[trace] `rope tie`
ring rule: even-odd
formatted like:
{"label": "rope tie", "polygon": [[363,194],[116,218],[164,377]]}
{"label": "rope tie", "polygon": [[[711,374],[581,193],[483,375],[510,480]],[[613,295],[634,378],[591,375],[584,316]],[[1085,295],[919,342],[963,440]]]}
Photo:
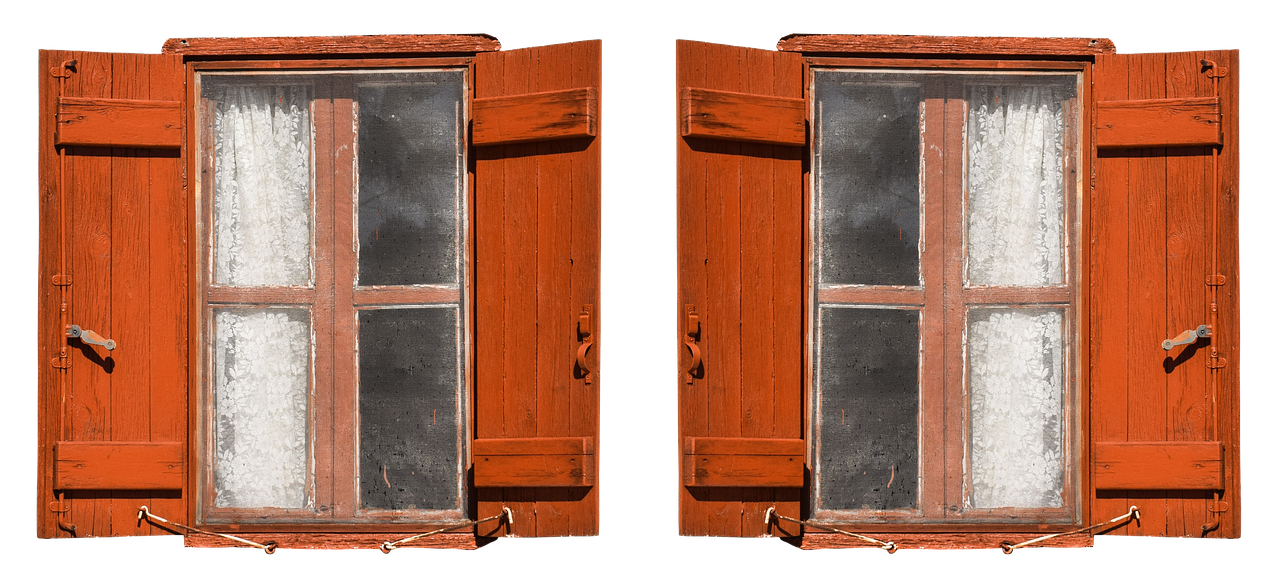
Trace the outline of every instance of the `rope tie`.
{"label": "rope tie", "polygon": [[814,523],[811,521],[804,521],[783,516],[777,513],[774,507],[770,507],[766,512],[766,528],[772,525],[774,518],[785,520],[804,526],[812,527],[855,538],[875,545],[880,548],[885,550],[891,554],[897,551],[898,547],[894,542],[885,542],[868,536],[857,534],[839,529]]}
{"label": "rope tie", "polygon": [[402,545],[419,539],[428,537],[455,529],[479,525],[479,524],[494,520],[502,519],[504,524],[509,528],[514,524],[514,519],[512,511],[507,507],[503,507],[502,512],[496,515],[483,519],[465,522],[460,524],[445,527],[429,532],[408,537],[392,542],[385,542],[378,547],[385,554],[389,554],[390,551]]}
{"label": "rope tie", "polygon": [[138,514],[138,519],[139,525],[145,519],[150,523],[158,525],[165,528],[175,527],[190,533],[197,533],[225,538],[244,544],[264,550],[268,554],[273,554],[277,546],[276,542],[269,542],[265,545],[232,535],[211,532],[186,526],[160,517],[150,513],[147,506],[140,506]]}
{"label": "rope tie", "polygon": [[1090,532],[1097,528],[1105,526],[1111,527],[1134,520],[1141,520],[1137,506],[1131,506],[1128,512],[1115,518],[1087,527],[1071,531],[1043,536],[1015,544],[1004,542],[999,545],[1005,554],[1011,554],[1014,549],[1023,547],[1054,538],[1064,536],[1085,532]]}

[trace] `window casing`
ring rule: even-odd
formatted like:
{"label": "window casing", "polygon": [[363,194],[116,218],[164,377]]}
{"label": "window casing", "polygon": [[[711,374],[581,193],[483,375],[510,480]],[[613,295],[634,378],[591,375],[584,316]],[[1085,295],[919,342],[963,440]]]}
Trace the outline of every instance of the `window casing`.
{"label": "window casing", "polygon": [[951,523],[1073,523],[1079,516],[1078,390],[1074,383],[1078,229],[1081,71],[1036,71],[1031,63],[1016,63],[1018,70],[810,66],[811,183],[810,208],[810,421],[813,519],[828,522]]}
{"label": "window casing", "polygon": [[197,411],[201,433],[201,517],[209,523],[305,522],[376,523],[465,518],[468,423],[468,202],[466,170],[467,68],[412,68],[279,72],[231,71],[222,69],[195,72],[198,153],[205,300],[202,392]]}

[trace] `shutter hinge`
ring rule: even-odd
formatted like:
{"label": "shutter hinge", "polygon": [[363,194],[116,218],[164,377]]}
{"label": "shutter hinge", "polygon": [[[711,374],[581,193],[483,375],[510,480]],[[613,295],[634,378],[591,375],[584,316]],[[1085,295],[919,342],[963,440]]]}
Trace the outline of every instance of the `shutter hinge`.
{"label": "shutter hinge", "polygon": [[1227,367],[1227,359],[1214,353],[1208,358],[1207,363],[1209,369],[1221,369]]}
{"label": "shutter hinge", "polygon": [[49,511],[55,514],[64,514],[70,512],[71,508],[70,504],[57,500],[48,502],[48,507]]}
{"label": "shutter hinge", "polygon": [[72,277],[67,274],[59,274],[52,277],[52,284],[56,286],[70,286],[72,283]]}
{"label": "shutter hinge", "polygon": [[1230,507],[1229,503],[1224,500],[1219,500],[1209,505],[1210,512],[1217,513],[1224,513],[1228,511]]}
{"label": "shutter hinge", "polygon": [[1207,275],[1205,281],[1207,285],[1212,286],[1224,286],[1226,283],[1226,277],[1221,274]]}
{"label": "shutter hinge", "polygon": [[70,356],[59,356],[55,356],[55,357],[51,359],[52,366],[56,369],[60,369],[64,370],[69,369],[70,365]]}

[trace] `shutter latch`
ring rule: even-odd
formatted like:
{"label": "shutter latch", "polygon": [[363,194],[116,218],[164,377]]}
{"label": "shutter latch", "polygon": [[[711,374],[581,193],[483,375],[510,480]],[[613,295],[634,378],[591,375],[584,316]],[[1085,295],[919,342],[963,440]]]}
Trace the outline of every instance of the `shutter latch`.
{"label": "shutter latch", "polygon": [[576,367],[577,371],[585,380],[585,384],[589,385],[592,384],[593,378],[587,362],[586,355],[592,345],[594,340],[592,334],[592,307],[589,305],[584,305],[579,317],[577,325],[578,338],[581,343],[576,352]]}
{"label": "shutter latch", "polygon": [[1167,351],[1179,345],[1184,345],[1191,344],[1200,338],[1206,338],[1212,336],[1212,328],[1208,325],[1201,325],[1194,329],[1184,331],[1172,339],[1167,339],[1162,342],[1162,348]]}
{"label": "shutter latch", "polygon": [[68,325],[66,331],[66,336],[70,338],[77,338],[86,344],[103,346],[108,351],[113,350],[117,347],[114,340],[105,338],[93,331],[81,329],[78,325]]}
{"label": "shutter latch", "polygon": [[699,347],[696,343],[700,334],[700,324],[696,309],[693,305],[686,306],[687,316],[685,344],[692,356],[692,362],[687,370],[687,374],[685,380],[687,384],[692,384],[694,378],[700,376],[700,372],[703,366],[702,359],[702,355]]}

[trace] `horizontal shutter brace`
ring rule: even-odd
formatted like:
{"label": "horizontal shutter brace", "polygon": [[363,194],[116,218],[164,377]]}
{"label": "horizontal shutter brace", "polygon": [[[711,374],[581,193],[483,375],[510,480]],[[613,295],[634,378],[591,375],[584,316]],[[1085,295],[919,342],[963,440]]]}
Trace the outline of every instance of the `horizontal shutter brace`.
{"label": "horizontal shutter brace", "polygon": [[174,527],[186,531],[188,534],[192,532],[207,535],[225,538],[264,550],[268,554],[273,554],[277,546],[276,542],[270,542],[262,544],[232,535],[212,532],[186,526],[160,517],[150,513],[148,507],[144,505],[139,508],[138,517],[139,525],[144,519],[151,523],[167,529]]}
{"label": "horizontal shutter brace", "polygon": [[801,525],[824,530],[859,539],[877,546],[885,550],[891,554],[897,551],[898,547],[894,542],[884,542],[868,536],[857,534],[839,529],[814,523],[811,521],[804,521],[780,515],[776,512],[775,507],[771,507],[766,510],[766,532],[774,523],[775,518],[789,521]]}
{"label": "horizontal shutter brace", "polygon": [[455,525],[442,528],[429,532],[408,537],[392,542],[385,542],[378,547],[385,554],[389,554],[391,550],[409,542],[460,528],[474,526],[493,520],[501,520],[503,525],[506,526],[508,533],[514,522],[514,517],[512,512],[509,508],[504,506],[501,513],[490,517],[478,520],[470,521]]}

